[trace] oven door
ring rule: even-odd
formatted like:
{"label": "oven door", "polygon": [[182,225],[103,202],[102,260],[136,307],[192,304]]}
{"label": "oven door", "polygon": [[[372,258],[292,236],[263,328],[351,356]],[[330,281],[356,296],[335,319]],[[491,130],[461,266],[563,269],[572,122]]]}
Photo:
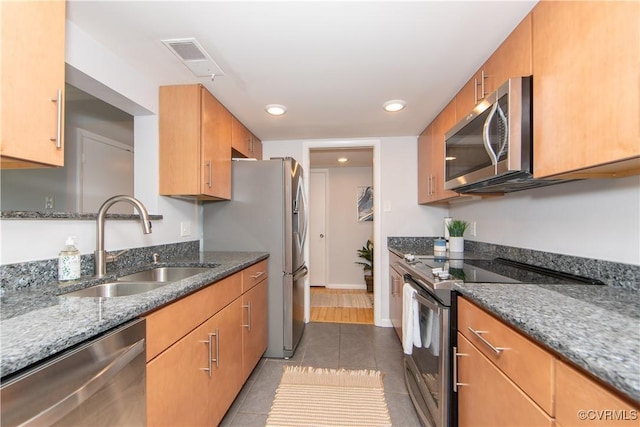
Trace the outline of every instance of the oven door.
{"label": "oven door", "polygon": [[[449,341],[449,308],[441,304],[421,288],[417,293],[419,329],[417,338],[414,334],[414,342],[411,355],[405,356],[405,377],[408,391],[420,418],[425,425],[442,426],[450,426],[450,375],[449,362],[450,358]],[[417,289],[417,285],[411,284]]]}

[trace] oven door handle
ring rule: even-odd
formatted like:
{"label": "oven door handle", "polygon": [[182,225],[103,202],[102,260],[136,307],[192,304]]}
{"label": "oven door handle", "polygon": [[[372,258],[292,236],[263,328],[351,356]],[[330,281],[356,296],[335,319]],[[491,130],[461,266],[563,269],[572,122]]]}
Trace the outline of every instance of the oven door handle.
{"label": "oven door handle", "polygon": [[[416,299],[423,305],[424,305],[435,312],[439,314],[441,309],[438,305],[431,301],[430,301],[424,297],[419,292],[415,294]],[[412,286],[414,289],[416,288]]]}

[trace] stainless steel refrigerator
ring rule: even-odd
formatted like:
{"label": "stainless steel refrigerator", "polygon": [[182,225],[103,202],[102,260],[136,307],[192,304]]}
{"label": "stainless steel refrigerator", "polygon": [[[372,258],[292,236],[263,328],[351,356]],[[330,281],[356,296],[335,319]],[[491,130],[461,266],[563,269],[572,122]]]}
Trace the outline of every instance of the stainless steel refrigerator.
{"label": "stainless steel refrigerator", "polygon": [[287,358],[293,355],[304,331],[304,283],[307,272],[304,257],[304,245],[307,227],[307,210],[301,166],[292,157],[257,161],[233,161],[232,166],[232,200],[205,204],[203,216],[204,224],[204,250],[243,251],[269,251],[268,306],[268,346],[265,357]]}

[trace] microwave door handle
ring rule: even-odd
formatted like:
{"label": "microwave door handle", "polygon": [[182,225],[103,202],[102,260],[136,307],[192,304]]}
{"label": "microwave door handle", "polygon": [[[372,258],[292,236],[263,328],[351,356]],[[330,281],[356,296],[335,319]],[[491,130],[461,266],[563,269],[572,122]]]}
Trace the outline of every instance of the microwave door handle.
{"label": "microwave door handle", "polygon": [[501,158],[504,153],[506,146],[507,148],[508,136],[509,133],[508,128],[508,122],[506,117],[502,108],[498,105],[497,109],[498,115],[498,119],[502,121],[504,125],[504,131],[501,136],[502,136],[502,141],[500,145],[500,149],[496,157],[496,163]]}
{"label": "microwave door handle", "polygon": [[490,111],[485,121],[483,128],[483,141],[485,149],[487,153],[490,157],[492,163],[496,169],[497,174],[497,158],[496,154],[491,146],[490,141],[490,137],[489,130],[490,124],[496,112],[498,105],[496,101],[492,106]]}

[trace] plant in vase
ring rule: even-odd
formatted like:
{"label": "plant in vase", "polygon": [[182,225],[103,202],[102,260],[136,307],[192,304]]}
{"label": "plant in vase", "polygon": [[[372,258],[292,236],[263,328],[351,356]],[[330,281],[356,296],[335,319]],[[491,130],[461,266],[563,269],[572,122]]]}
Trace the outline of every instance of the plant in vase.
{"label": "plant in vase", "polygon": [[373,264],[373,244],[371,240],[367,240],[366,245],[361,248],[357,250],[358,257],[363,259],[365,261],[357,261],[356,263],[363,266],[364,276],[365,281],[367,288],[367,292],[373,292],[373,275],[374,271]]}
{"label": "plant in vase", "polygon": [[447,228],[450,236],[449,243],[449,252],[464,252],[464,233],[469,226],[469,222],[462,220],[458,220],[454,219],[448,223]]}

